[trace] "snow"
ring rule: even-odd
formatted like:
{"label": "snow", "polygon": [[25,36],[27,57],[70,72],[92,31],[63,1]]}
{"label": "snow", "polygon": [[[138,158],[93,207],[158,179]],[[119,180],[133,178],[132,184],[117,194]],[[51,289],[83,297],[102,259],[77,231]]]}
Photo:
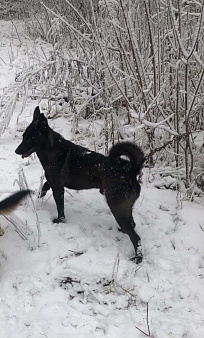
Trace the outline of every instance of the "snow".
{"label": "snow", "polygon": [[[30,199],[19,207],[11,217],[18,217],[27,227],[27,243],[17,234],[13,225],[1,216],[1,225],[5,232],[4,236],[0,237],[1,246],[0,253],[0,296],[1,300],[0,315],[0,338],[39,338],[43,337],[54,338],[93,338],[97,337],[114,338],[141,338],[146,336],[140,330],[148,335],[147,318],[147,302],[148,304],[148,318],[151,337],[160,338],[204,338],[204,210],[202,205],[181,200],[175,191],[155,187],[154,182],[149,183],[148,173],[144,171],[141,195],[134,208],[134,217],[142,243],[144,259],[139,266],[130,261],[134,251],[129,238],[117,230],[117,225],[102,195],[97,190],[65,192],[65,205],[66,223],[53,224],[52,220],[56,215],[56,207],[50,191],[39,203],[37,210],[41,230],[40,245],[37,244],[36,214]],[[14,152],[22,137],[22,131],[16,131],[16,120],[21,108],[18,103],[8,128],[1,138],[0,174],[1,200],[18,189],[17,183],[13,184],[19,178],[18,171],[23,168],[29,187],[36,193],[32,196],[35,201],[42,173],[42,169],[36,155],[24,160]],[[14,81],[17,68],[26,60],[25,45],[20,44],[16,36],[12,35],[12,49],[16,56],[14,62],[10,63],[9,54],[11,35],[11,23],[2,21],[1,39],[2,51],[0,62],[0,95],[4,88]],[[67,118],[60,117],[49,121],[50,126],[67,138],[71,138],[71,124]],[[20,124],[29,124],[32,118],[32,114],[37,102],[30,99],[19,119]],[[29,46],[31,51],[32,42],[26,41]]]}

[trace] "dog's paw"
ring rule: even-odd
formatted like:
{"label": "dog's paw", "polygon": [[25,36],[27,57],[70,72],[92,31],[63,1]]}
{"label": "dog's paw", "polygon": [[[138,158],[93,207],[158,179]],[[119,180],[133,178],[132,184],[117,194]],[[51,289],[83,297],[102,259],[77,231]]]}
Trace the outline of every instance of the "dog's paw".
{"label": "dog's paw", "polygon": [[59,224],[60,223],[65,223],[65,217],[63,216],[64,217],[60,217],[53,219],[53,223]]}
{"label": "dog's paw", "polygon": [[131,261],[137,264],[140,264],[142,262],[143,258],[142,254],[137,255],[139,254],[136,255],[138,256],[134,256],[134,257],[130,259]]}
{"label": "dog's paw", "polygon": [[139,245],[136,252],[135,251],[135,255],[132,259],[131,257],[131,261],[137,263],[135,264],[139,264],[141,263],[143,258],[141,245]]}

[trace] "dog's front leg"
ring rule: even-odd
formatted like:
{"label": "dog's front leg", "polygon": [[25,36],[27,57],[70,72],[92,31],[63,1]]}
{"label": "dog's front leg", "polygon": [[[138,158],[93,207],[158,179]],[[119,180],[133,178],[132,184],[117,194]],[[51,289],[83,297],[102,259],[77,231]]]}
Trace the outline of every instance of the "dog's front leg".
{"label": "dog's front leg", "polygon": [[64,188],[59,186],[52,187],[53,192],[53,196],[56,203],[58,213],[58,217],[53,220],[53,223],[59,223],[64,221],[65,220],[64,209]]}

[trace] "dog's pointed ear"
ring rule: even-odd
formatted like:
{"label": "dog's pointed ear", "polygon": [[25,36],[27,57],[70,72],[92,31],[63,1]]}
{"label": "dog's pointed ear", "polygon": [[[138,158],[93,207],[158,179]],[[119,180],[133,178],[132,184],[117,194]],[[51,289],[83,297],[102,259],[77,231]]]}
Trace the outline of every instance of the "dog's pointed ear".
{"label": "dog's pointed ear", "polygon": [[41,113],[40,116],[41,123],[42,122],[46,124],[48,124],[47,119],[43,113]]}
{"label": "dog's pointed ear", "polygon": [[40,113],[40,109],[39,106],[37,106],[34,111],[33,118],[33,122],[36,124],[41,123],[41,124],[43,123],[44,125],[48,125],[47,119],[43,113]]}
{"label": "dog's pointed ear", "polygon": [[33,121],[36,122],[38,121],[41,114],[40,111],[39,106],[37,106],[34,111],[33,116]]}

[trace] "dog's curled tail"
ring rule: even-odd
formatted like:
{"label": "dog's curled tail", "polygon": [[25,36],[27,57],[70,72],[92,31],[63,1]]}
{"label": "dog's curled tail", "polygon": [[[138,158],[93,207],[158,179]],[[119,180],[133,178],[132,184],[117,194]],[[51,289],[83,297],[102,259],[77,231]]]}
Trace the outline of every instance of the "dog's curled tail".
{"label": "dog's curled tail", "polygon": [[27,196],[27,195],[32,192],[29,190],[22,190],[12,195],[0,202],[0,215],[5,215],[9,213],[15,209],[23,198]]}
{"label": "dog's curled tail", "polygon": [[127,156],[130,160],[130,162],[132,166],[134,169],[134,174],[137,175],[138,175],[141,169],[143,164],[145,161],[145,157],[143,152],[140,147],[130,142],[122,142],[115,145],[111,148],[109,152],[109,156],[110,158],[114,158],[122,156]]}

